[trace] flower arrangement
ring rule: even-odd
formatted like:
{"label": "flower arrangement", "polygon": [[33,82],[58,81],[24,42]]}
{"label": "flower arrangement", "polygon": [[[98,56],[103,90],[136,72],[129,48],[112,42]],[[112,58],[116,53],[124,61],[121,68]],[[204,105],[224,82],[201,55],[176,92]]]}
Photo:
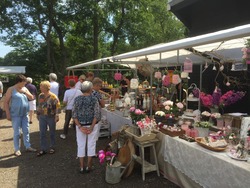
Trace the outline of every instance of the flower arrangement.
{"label": "flower arrangement", "polygon": [[141,120],[136,122],[136,123],[140,129],[146,129],[151,130],[155,129],[157,124],[156,123],[154,119],[151,119],[147,117],[146,117],[142,119]]}
{"label": "flower arrangement", "polygon": [[165,101],[163,104],[165,113],[167,118],[170,117],[174,117],[179,115],[177,114],[179,114],[183,111],[184,107],[184,104],[180,102],[177,102],[175,105],[173,101],[169,100]]}
{"label": "flower arrangement", "polygon": [[[200,99],[203,106],[210,108],[215,107],[219,107],[217,106],[223,107],[228,106],[235,103],[240,100],[245,96],[246,92],[241,91],[237,91],[231,90],[222,95],[221,90],[221,89],[216,86],[215,90],[214,90],[212,95],[204,93],[205,92],[200,92]],[[194,96],[197,97],[199,96],[199,93],[195,92],[194,91]]]}
{"label": "flower arrangement", "polygon": [[130,110],[129,109],[131,119],[135,122],[139,121],[144,118],[146,117],[145,113],[143,113],[145,112],[139,109],[134,108],[136,107],[131,107]]}
{"label": "flower arrangement", "polygon": [[114,162],[114,161],[116,154],[111,152],[112,151],[108,151],[100,150],[98,153],[98,157],[101,164],[103,164],[105,161],[106,159],[107,165],[112,166],[112,165]]}
{"label": "flower arrangement", "polygon": [[163,111],[157,111],[156,110],[155,115],[163,117],[166,116],[165,112]]}

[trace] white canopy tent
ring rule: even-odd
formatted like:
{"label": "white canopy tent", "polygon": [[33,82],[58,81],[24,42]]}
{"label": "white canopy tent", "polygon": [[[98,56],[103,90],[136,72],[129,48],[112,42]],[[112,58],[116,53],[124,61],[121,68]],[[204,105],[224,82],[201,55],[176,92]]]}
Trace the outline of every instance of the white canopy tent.
{"label": "white canopy tent", "polygon": [[27,71],[25,71],[26,66],[0,66],[0,74],[23,74]]}
{"label": "white canopy tent", "polygon": [[[208,34],[187,38],[167,43],[160,44],[146,48],[110,57],[99,59],[92,61],[72,66],[67,68],[67,70],[71,70],[78,69],[89,66],[103,63],[112,62],[115,64],[119,64],[126,65],[132,68],[135,68],[135,64],[149,64],[154,67],[167,66],[182,64],[186,57],[190,58],[194,63],[200,64],[209,61],[213,58],[222,60],[225,62],[236,62],[242,60],[242,55],[241,48],[245,47],[245,43],[248,38],[250,38],[250,24],[241,26]],[[209,59],[204,58],[201,53],[205,55]],[[140,61],[143,59],[147,59],[147,61]]]}

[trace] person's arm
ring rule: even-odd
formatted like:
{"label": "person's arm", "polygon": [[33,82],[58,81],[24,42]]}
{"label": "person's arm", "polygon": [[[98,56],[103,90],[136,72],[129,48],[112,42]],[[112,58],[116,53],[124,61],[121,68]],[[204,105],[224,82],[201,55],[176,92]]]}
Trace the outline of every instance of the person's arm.
{"label": "person's arm", "polygon": [[0,93],[3,93],[3,85],[1,81],[0,82]]}
{"label": "person's arm", "polygon": [[109,96],[107,97],[111,97],[112,96],[108,93],[101,90],[98,91],[103,94]]}
{"label": "person's arm", "polygon": [[24,87],[23,89],[22,87],[22,92],[25,96],[26,94],[26,96],[29,100],[33,100],[34,98],[34,97],[26,87]]}
{"label": "person's arm", "polygon": [[8,89],[6,93],[4,103],[4,108],[6,113],[6,117],[8,121],[9,119],[11,122],[10,109],[10,104],[11,96],[13,88],[12,87],[8,88]]}

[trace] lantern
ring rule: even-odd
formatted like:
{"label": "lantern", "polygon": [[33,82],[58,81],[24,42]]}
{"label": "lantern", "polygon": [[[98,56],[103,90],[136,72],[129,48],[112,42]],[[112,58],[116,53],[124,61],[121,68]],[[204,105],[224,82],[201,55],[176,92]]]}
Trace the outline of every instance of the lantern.
{"label": "lantern", "polygon": [[118,73],[115,73],[114,78],[117,82],[118,81],[122,79],[122,74],[120,72],[116,72]]}
{"label": "lantern", "polygon": [[130,88],[133,89],[137,89],[139,84],[138,79],[134,78],[132,78],[130,82]]}
{"label": "lantern", "polygon": [[160,71],[155,72],[155,76],[154,74],[155,78],[159,79],[163,76],[162,75]]}
{"label": "lantern", "polygon": [[184,61],[184,72],[192,73],[192,69],[193,63],[189,58],[185,58],[187,59]]}
{"label": "lantern", "polygon": [[162,79],[162,83],[164,86],[168,86],[171,82],[170,78],[171,78],[169,74],[168,75],[164,75]]}
{"label": "lantern", "polygon": [[181,72],[181,78],[188,78],[189,74],[188,72]]}

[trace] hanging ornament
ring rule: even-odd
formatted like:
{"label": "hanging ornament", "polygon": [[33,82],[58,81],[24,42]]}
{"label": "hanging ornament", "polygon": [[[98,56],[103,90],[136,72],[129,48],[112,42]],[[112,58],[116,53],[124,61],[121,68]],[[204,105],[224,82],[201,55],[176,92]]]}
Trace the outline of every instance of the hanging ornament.
{"label": "hanging ornament", "polygon": [[204,68],[207,69],[208,67],[208,65],[206,61]]}
{"label": "hanging ornament", "polygon": [[188,58],[186,58],[184,62],[184,72],[192,73],[193,62]]}
{"label": "hanging ornament", "polygon": [[188,78],[189,74],[188,72],[181,72],[181,78]]}
{"label": "hanging ornament", "polygon": [[155,73],[154,77],[158,79],[159,79],[163,76],[162,75],[160,71],[159,71],[155,72]]}
{"label": "hanging ornament", "polygon": [[227,78],[226,86],[230,86],[231,85],[229,81],[229,78]]}
{"label": "hanging ornament", "polygon": [[224,65],[221,65],[219,69],[221,71],[225,70],[224,69]]}
{"label": "hanging ornament", "polygon": [[181,78],[180,78],[179,74],[173,74],[172,79],[172,83],[176,85],[180,83],[181,82]]}
{"label": "hanging ornament", "polygon": [[232,66],[231,71],[235,71],[235,64],[232,64]]}
{"label": "hanging ornament", "polygon": [[165,75],[164,76],[162,82],[163,85],[166,86],[167,86],[171,83],[170,78],[171,78],[169,74]]}
{"label": "hanging ornament", "polygon": [[217,70],[215,65],[214,63],[213,70],[216,71]]}
{"label": "hanging ornament", "polygon": [[116,72],[118,73],[115,73],[114,78],[117,82],[118,81],[122,79],[122,74],[120,72]]}
{"label": "hanging ornament", "polygon": [[132,78],[130,82],[130,88],[133,89],[137,89],[139,85],[138,79],[134,78]]}

